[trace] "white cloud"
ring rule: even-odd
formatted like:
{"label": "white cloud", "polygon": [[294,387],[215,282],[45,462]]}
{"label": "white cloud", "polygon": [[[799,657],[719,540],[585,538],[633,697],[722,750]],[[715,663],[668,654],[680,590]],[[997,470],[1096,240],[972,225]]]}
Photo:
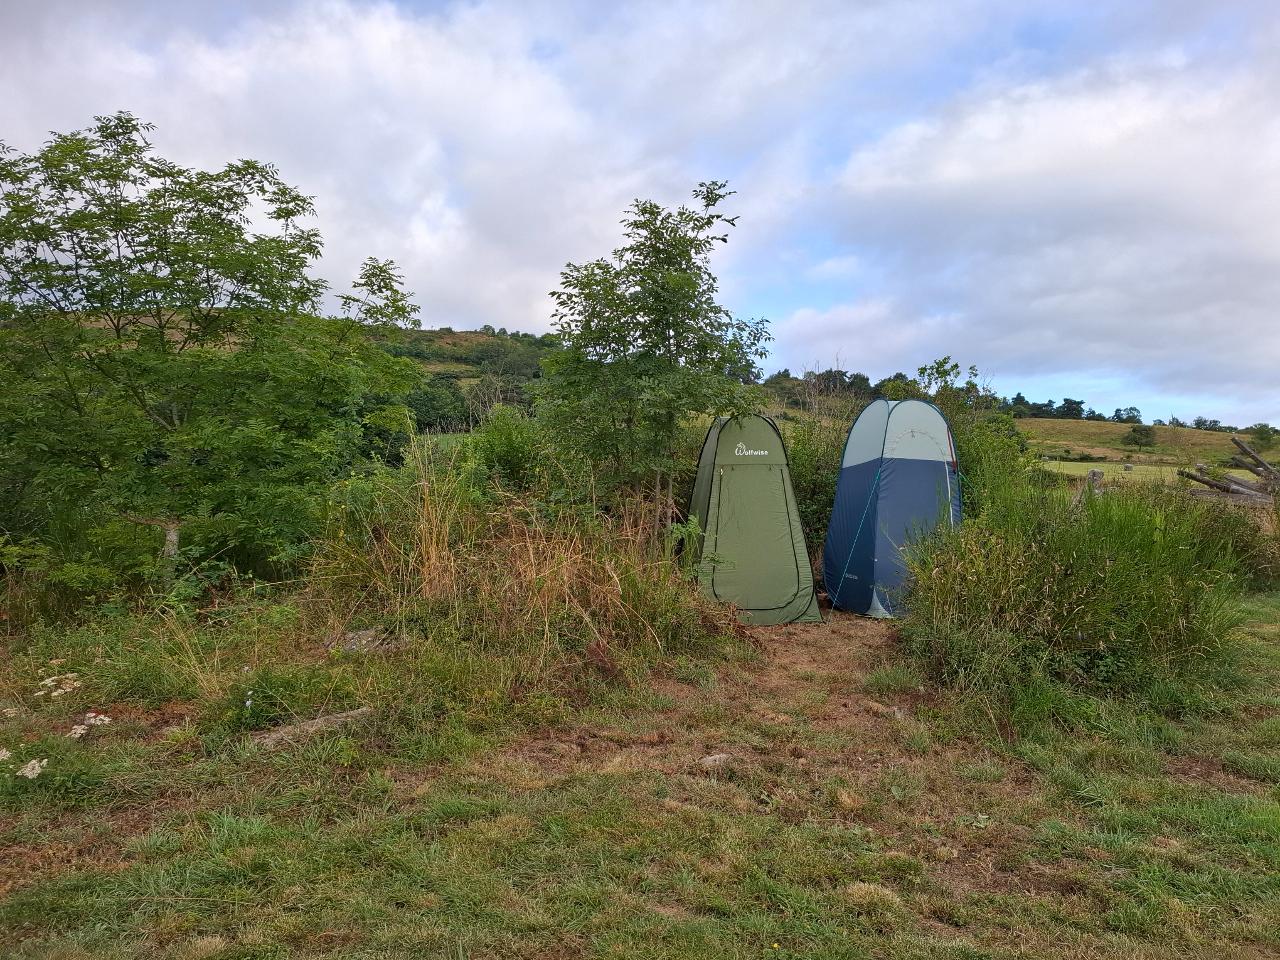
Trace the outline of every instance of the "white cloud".
{"label": "white cloud", "polygon": [[349,0],[165,4],[152,0],[51,3],[0,7],[0,138],[29,149],[50,129],[69,130],[122,107],[158,124],[158,149],[187,164],[213,166],[244,156],[277,162],[285,178],[317,196],[327,248],[323,275],[343,284],[368,254],[399,261],[429,323],[546,329],[549,291],[565,261],[597,256],[617,244],[619,213],[637,195],[680,203],[697,180],[729,177],[741,223],[718,261],[726,299],[741,313],[776,317],[778,363],[827,366],[838,352],[851,367],[909,370],[943,353],[959,354],[1015,385],[1019,376],[1121,378],[1148,392],[1185,393],[1187,380],[1213,384],[1203,408],[1229,418],[1280,417],[1272,382],[1280,351],[1270,313],[1280,291],[1280,75],[1273,56],[1277,16],[1266,3],[1135,2],[1120,9],[1010,0],[910,0],[627,4],[482,2],[428,7]]}
{"label": "white cloud", "polygon": [[[1280,355],[1280,328],[1273,319],[1280,292],[1280,94],[1275,71],[1254,63],[1227,70],[1192,66],[1178,55],[1148,61],[1115,63],[1050,80],[967,93],[926,120],[907,122],[854,153],[837,178],[844,234],[857,252],[875,254],[884,270],[878,282],[901,297],[897,322],[914,326],[943,306],[955,315],[965,354],[995,373],[1123,373],[1140,389],[1227,398],[1246,415],[1276,417],[1275,369]],[[959,343],[939,342],[937,352],[957,352]]]}
{"label": "white cloud", "polygon": [[827,309],[802,308],[791,313],[778,325],[777,334],[782,347],[782,356],[795,374],[834,366],[866,373],[875,379],[900,371],[911,373],[934,356],[935,344],[952,341],[963,333],[957,316],[941,314],[914,317],[907,323],[900,304],[888,298],[874,298],[835,306]]}

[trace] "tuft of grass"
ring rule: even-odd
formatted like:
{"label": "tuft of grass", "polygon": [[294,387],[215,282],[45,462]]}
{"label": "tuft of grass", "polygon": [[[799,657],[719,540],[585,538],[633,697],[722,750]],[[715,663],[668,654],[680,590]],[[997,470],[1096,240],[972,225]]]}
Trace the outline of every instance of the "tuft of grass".
{"label": "tuft of grass", "polygon": [[[478,488],[449,461],[438,461],[431,447],[418,444],[405,467],[349,481],[338,492],[329,531],[318,546],[310,580],[315,608],[337,624],[375,617],[395,634],[412,638],[413,655],[432,662],[422,673],[445,682],[452,698],[476,702],[521,700],[530,689],[564,694],[592,678],[621,679],[642,675],[655,657],[702,653],[718,649],[735,630],[725,610],[706,601],[682,574],[658,533],[657,507],[637,502],[606,516],[597,513],[553,512],[545,502],[504,493],[497,487]],[[406,701],[419,691],[405,690],[399,693]]]}
{"label": "tuft of grass", "polygon": [[1224,768],[1264,783],[1280,786],[1280,754],[1235,750],[1228,750],[1223,753],[1222,760]]}
{"label": "tuft of grass", "polygon": [[919,688],[924,681],[917,664],[904,660],[880,666],[869,672],[863,682],[864,688],[868,693],[880,695],[904,693]]}

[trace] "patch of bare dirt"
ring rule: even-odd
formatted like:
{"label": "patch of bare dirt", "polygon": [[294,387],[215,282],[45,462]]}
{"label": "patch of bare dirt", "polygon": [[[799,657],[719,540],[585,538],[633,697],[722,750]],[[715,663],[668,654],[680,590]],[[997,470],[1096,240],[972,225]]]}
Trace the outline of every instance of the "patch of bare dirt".
{"label": "patch of bare dirt", "polygon": [[[15,842],[0,845],[0,899],[38,878],[42,882],[61,873],[85,870],[111,871],[123,869],[128,865],[121,851],[127,842],[150,831],[161,815],[160,808],[137,807],[113,812],[110,820],[87,826],[78,815],[68,814],[42,826],[43,836],[29,842],[16,837]],[[61,837],[74,837],[68,841]]]}
{"label": "patch of bare dirt", "polygon": [[1166,773],[1176,780],[1202,786],[1206,785],[1227,793],[1248,794],[1259,796],[1265,795],[1270,791],[1266,785],[1227,770],[1217,758],[1201,756],[1175,756],[1167,759],[1165,763]]}
{"label": "patch of bare dirt", "polygon": [[830,611],[824,623],[750,629],[759,656],[744,666],[727,667],[707,686],[658,677],[655,684],[669,706],[628,717],[628,730],[564,726],[521,738],[504,750],[476,761],[476,774],[493,775],[512,785],[541,788],[578,773],[627,774],[650,771],[673,777],[677,794],[666,802],[696,811],[707,796],[696,787],[711,778],[738,791],[718,799],[748,809],[766,809],[788,820],[838,822],[871,829],[885,844],[924,863],[929,887],[946,898],[962,894],[1002,893],[1079,901],[1081,911],[1097,907],[1068,864],[1050,868],[1029,861],[1033,825],[1050,814],[1035,776],[1014,765],[995,782],[969,782],[957,772],[967,764],[991,759],[980,749],[959,741],[938,745],[925,738],[911,749],[908,738],[924,728],[916,716],[938,696],[916,689],[871,695],[865,691],[865,675],[895,656],[896,634],[891,623]]}

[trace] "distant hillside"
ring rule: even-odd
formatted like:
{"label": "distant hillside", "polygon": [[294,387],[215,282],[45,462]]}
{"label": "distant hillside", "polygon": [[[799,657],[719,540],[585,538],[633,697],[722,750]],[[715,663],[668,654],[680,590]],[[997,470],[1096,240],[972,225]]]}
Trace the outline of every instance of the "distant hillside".
{"label": "distant hillside", "polygon": [[1183,427],[1155,426],[1156,446],[1141,449],[1125,445],[1122,441],[1132,428],[1127,424],[1098,421],[1025,418],[1017,420],[1017,425],[1027,438],[1033,452],[1054,459],[1079,459],[1081,454],[1115,460],[1128,458],[1137,463],[1182,465],[1200,462],[1215,464],[1227,460],[1234,453],[1228,433]]}
{"label": "distant hillside", "polygon": [[385,349],[396,355],[414,360],[422,369],[422,383],[406,398],[419,430],[451,432],[471,429],[496,403],[524,405],[531,401],[530,384],[541,375],[540,359],[559,348],[558,340],[551,334],[538,335],[485,328],[474,331],[456,331],[449,328],[402,331],[383,343]]}
{"label": "distant hillside", "polygon": [[398,340],[387,346],[392,353],[417,360],[426,371],[457,382],[462,388],[488,374],[524,380],[534,379],[540,375],[540,359],[558,347],[558,342],[552,334],[539,335],[486,328],[479,330],[457,331],[447,328],[405,331]]}

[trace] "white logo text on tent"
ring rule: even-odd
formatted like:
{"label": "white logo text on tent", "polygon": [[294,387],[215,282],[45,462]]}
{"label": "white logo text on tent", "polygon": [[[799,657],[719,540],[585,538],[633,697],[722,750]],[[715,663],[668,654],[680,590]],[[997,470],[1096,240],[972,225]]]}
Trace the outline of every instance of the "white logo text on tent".
{"label": "white logo text on tent", "polygon": [[736,446],[734,452],[736,456],[768,456],[770,451],[764,450],[749,449],[744,443],[740,442]]}

